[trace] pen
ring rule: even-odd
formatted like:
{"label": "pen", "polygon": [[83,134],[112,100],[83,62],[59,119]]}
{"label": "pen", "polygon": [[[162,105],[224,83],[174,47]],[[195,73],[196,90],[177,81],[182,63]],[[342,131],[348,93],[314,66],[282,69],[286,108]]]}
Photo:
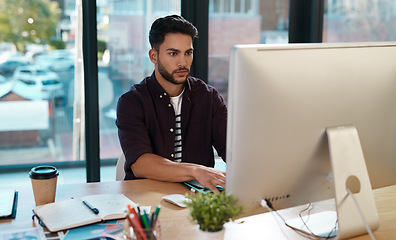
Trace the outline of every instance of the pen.
{"label": "pen", "polygon": [[140,219],[141,219],[142,226],[146,229],[146,233],[147,235],[145,236],[150,236],[150,225],[149,220],[147,214],[145,210],[144,209],[141,213]]}
{"label": "pen", "polygon": [[143,240],[149,240],[146,234],[143,229],[146,228],[142,225],[143,223],[141,221],[140,217],[134,214],[130,214],[132,215],[130,216],[132,221],[133,222],[137,229],[136,229],[138,233],[138,234],[141,238]]}
{"label": "pen", "polygon": [[141,210],[139,205],[136,205],[136,209],[135,209],[139,217],[141,214]]}
{"label": "pen", "polygon": [[92,207],[89,203],[84,200],[82,202],[93,212],[96,214],[100,213],[98,212],[100,211],[96,208]]}
{"label": "pen", "polygon": [[128,205],[128,210],[129,208],[130,213],[134,214],[135,216],[139,216],[139,215],[135,208],[130,207],[130,205]]}
{"label": "pen", "polygon": [[143,224],[143,226],[147,229],[149,229],[150,228],[149,221],[147,214],[145,210],[143,210],[143,213],[141,215],[141,220]]}
{"label": "pen", "polygon": [[160,209],[160,205],[158,205],[154,213],[156,217],[158,216]]}
{"label": "pen", "polygon": [[158,205],[154,213],[152,213],[150,224],[151,229],[152,228],[154,227],[156,222],[158,218],[158,216],[160,209],[160,205]]}
{"label": "pen", "polygon": [[[126,219],[128,220],[130,227],[132,227],[133,230],[138,240],[142,240],[145,238],[140,234],[145,234],[143,233],[142,232],[141,227],[137,226],[136,225],[132,220],[129,214],[127,212],[126,215]],[[132,214],[130,215],[134,216],[136,215]]]}
{"label": "pen", "polygon": [[127,207],[129,211],[129,213],[134,213],[130,204],[128,204]]}

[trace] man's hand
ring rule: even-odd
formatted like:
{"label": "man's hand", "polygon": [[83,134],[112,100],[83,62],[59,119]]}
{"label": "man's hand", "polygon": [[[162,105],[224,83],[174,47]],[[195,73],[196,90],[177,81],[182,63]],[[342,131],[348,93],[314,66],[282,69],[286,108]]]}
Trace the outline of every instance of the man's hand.
{"label": "man's hand", "polygon": [[163,181],[174,182],[181,182],[195,179],[203,186],[215,192],[219,192],[216,186],[225,187],[225,183],[226,173],[221,170],[196,164],[188,163],[180,163],[174,162],[154,154],[145,153],[135,163],[131,165],[131,169],[134,173],[136,177],[146,178]]}
{"label": "man's hand", "polygon": [[226,172],[225,172],[221,170],[208,167],[202,166],[199,165],[194,172],[193,176],[200,184],[216,193],[218,193],[219,192],[216,186],[220,186],[224,188],[225,188],[225,186]]}

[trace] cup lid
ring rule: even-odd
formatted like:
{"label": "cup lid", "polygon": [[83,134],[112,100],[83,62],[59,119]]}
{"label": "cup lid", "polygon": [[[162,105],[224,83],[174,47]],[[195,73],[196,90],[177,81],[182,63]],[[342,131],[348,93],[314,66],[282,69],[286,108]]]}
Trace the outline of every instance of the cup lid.
{"label": "cup lid", "polygon": [[44,165],[43,166],[39,166],[33,167],[29,173],[30,178],[35,179],[50,179],[55,177],[59,175],[59,173],[56,167],[52,166]]}

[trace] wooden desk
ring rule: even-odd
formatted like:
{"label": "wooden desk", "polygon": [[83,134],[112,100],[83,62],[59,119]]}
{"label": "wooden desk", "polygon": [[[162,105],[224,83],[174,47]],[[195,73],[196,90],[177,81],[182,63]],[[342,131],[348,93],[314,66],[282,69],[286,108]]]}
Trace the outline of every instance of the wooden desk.
{"label": "wooden desk", "polygon": [[[133,181],[123,181],[80,184],[72,184],[58,185],[56,197],[56,201],[92,194],[109,193],[122,193],[140,205],[156,207],[160,203],[162,206],[159,218],[161,225],[161,233],[162,239],[187,239],[191,240],[203,238],[196,229],[196,225],[190,221],[188,209],[183,209],[166,202],[161,199],[165,195],[177,193],[184,194],[189,190],[177,183],[160,182],[151,180],[135,180]],[[224,239],[291,239],[306,239],[283,225],[278,217],[274,217],[271,213],[266,213],[249,217],[248,220],[241,224],[232,223],[226,224],[226,230],[224,234]],[[375,190],[374,193],[381,223],[379,229],[373,233],[377,240],[384,239],[396,239],[396,185]],[[34,205],[34,200],[31,187],[19,188],[19,200],[18,204],[17,217],[11,220],[0,220],[0,232],[12,230],[32,227],[33,223],[31,218]],[[293,217],[297,217],[303,206],[279,211],[284,218]],[[333,201],[328,200],[316,204],[315,209],[319,211],[333,207]],[[364,235],[354,239],[369,239],[369,235]]]}

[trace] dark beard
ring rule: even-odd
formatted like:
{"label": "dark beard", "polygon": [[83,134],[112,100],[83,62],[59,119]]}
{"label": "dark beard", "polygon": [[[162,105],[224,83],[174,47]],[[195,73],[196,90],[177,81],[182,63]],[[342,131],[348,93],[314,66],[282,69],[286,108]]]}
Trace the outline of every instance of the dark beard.
{"label": "dark beard", "polygon": [[[188,76],[188,73],[184,81],[179,81],[181,82],[176,81],[176,79],[164,68],[159,59],[158,60],[158,68],[159,72],[164,79],[171,83],[176,84],[184,84]],[[189,74],[189,69],[184,67],[182,68],[180,68],[172,72],[175,73],[176,71],[187,70]]]}

